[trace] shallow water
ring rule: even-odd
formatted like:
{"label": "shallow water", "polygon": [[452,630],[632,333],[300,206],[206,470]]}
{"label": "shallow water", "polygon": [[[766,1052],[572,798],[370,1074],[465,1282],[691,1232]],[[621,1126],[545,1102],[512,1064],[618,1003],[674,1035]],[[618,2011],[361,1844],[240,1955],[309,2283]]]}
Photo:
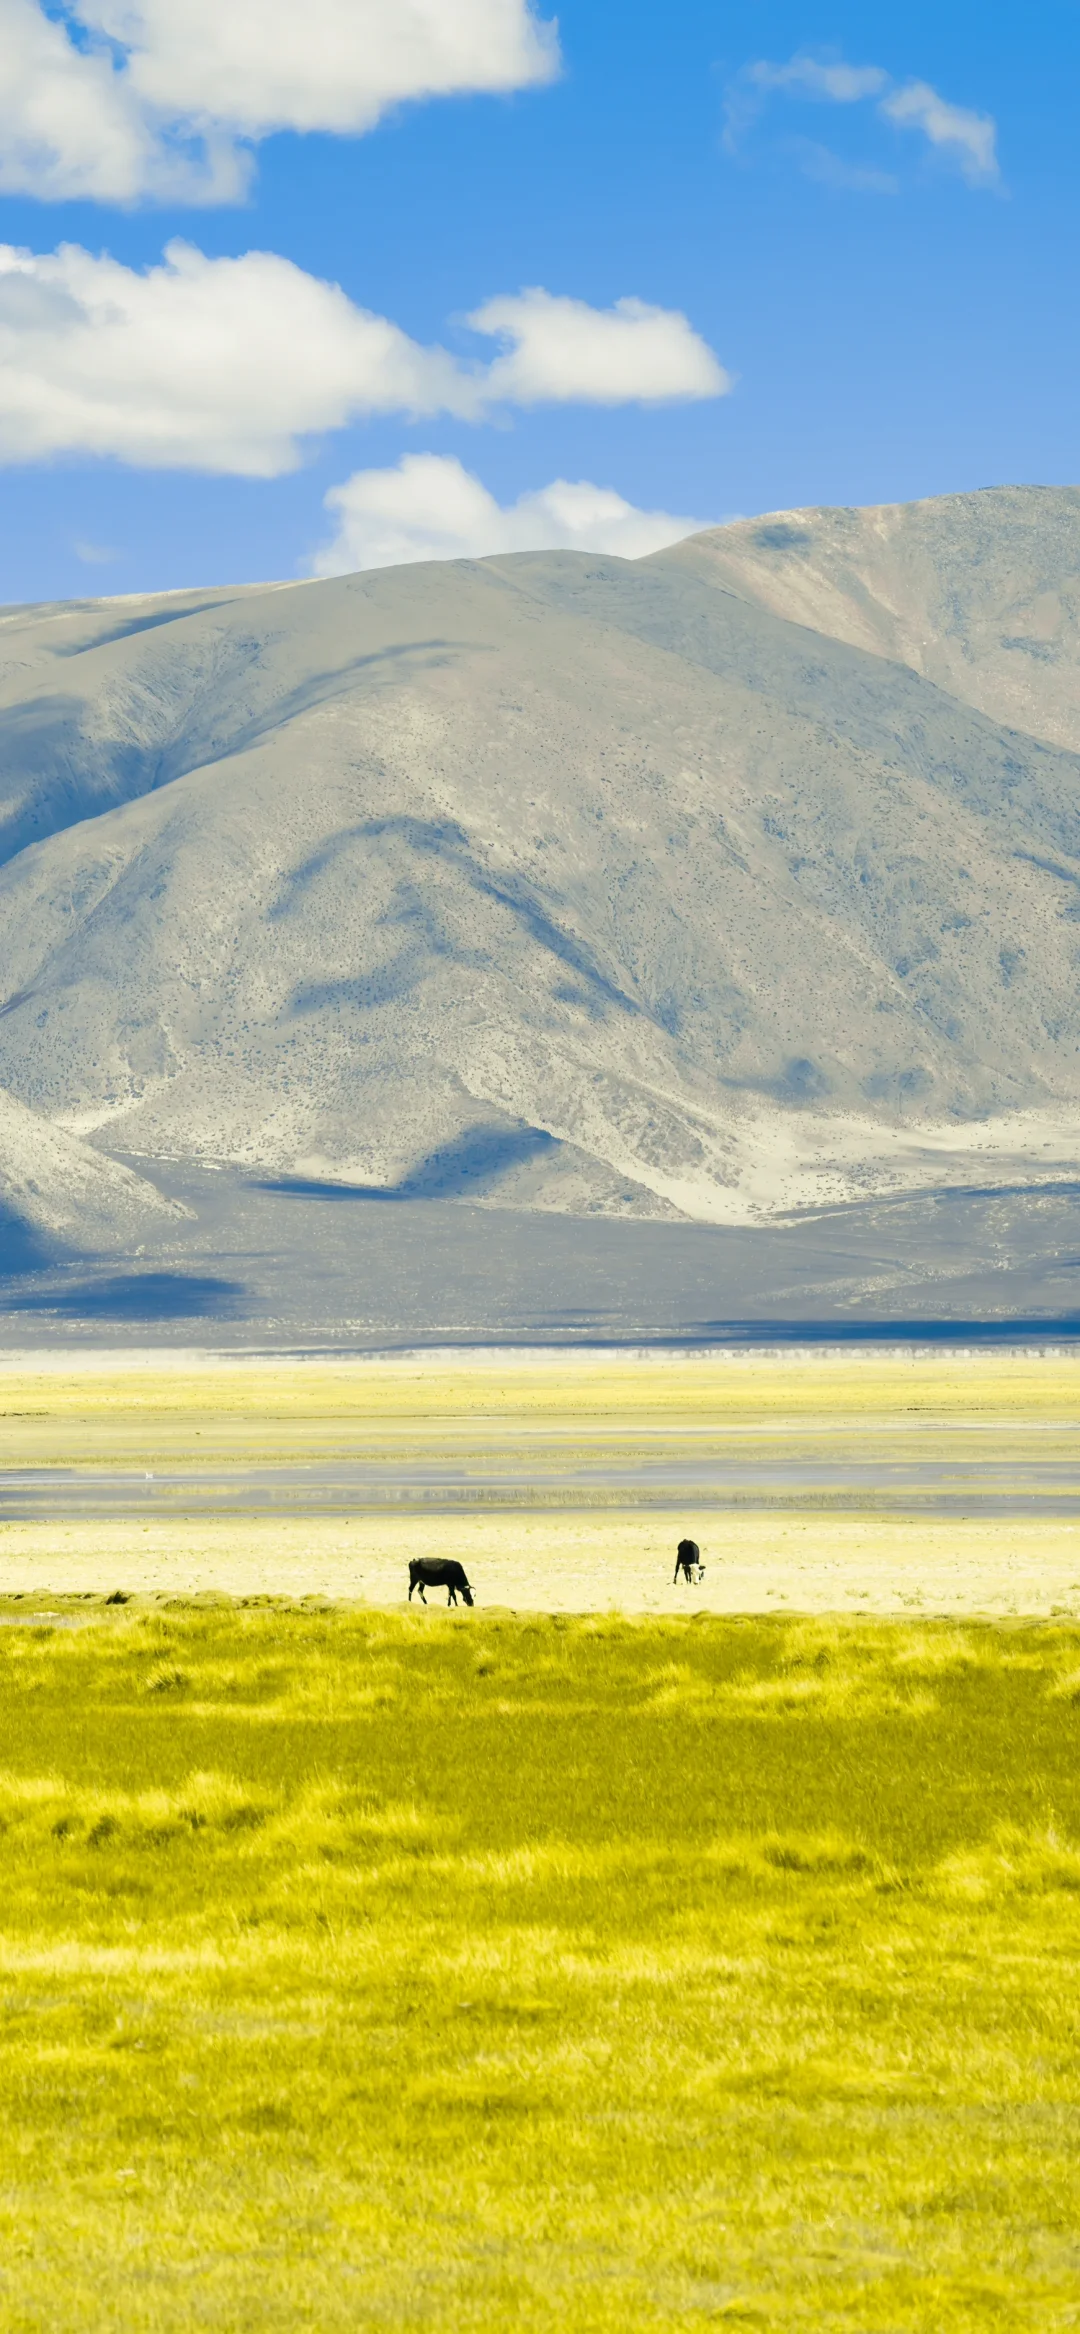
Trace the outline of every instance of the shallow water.
{"label": "shallow water", "polygon": [[834,1456],[738,1457],[673,1453],[624,1461],[568,1464],[534,1452],[510,1459],[359,1460],[349,1463],[155,1472],[86,1468],[0,1471],[0,1521],[122,1517],[128,1520],[220,1514],[345,1515],[383,1510],[577,1510],[616,1505],[654,1509],[820,1510],[939,1515],[1080,1516],[1080,1460],[1055,1457],[994,1461],[950,1457],[840,1460]]}

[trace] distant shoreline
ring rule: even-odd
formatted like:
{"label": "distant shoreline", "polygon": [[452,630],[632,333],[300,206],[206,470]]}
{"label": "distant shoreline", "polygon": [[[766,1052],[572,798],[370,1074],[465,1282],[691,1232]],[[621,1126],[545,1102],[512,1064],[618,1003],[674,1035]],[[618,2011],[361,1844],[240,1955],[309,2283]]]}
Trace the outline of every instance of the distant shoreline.
{"label": "distant shoreline", "polygon": [[0,1348],[0,1373],[58,1374],[84,1370],[175,1371],[409,1366],[433,1369],[591,1367],[721,1362],[750,1364],[866,1362],[878,1365],[891,1360],[970,1362],[1004,1358],[1070,1362],[1080,1360],[1080,1322],[1075,1332],[1056,1331],[1042,1340],[1028,1329],[991,1324],[983,1331],[943,1329],[932,1337],[860,1331],[849,1336],[790,1338],[770,1342],[754,1339],[610,1342],[579,1341],[567,1344],[459,1343],[349,1347],[329,1345],[250,1347],[118,1345],[87,1339],[64,1346],[15,1346]]}

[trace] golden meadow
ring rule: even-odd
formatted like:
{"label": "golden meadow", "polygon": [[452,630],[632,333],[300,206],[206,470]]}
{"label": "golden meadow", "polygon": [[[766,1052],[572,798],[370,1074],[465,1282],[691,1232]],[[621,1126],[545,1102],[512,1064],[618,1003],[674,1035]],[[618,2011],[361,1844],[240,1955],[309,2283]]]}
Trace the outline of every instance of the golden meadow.
{"label": "golden meadow", "polygon": [[722,2323],[854,2330],[1068,2327],[1080,2318],[1080,1629],[921,1623],[527,1617],[85,1599],[60,1608],[72,1626],[3,1629],[0,2322],[13,2329],[447,2328],[688,2329]]}
{"label": "golden meadow", "polygon": [[[160,2334],[197,2328],[660,2330],[735,2325],[884,2334],[1075,2327],[1080,2312],[1080,1623],[697,1615],[654,1618],[494,1611],[494,1570],[473,1613],[263,1596],[139,1595],[107,1605],[124,1565],[95,1523],[95,1594],[23,1597],[0,1598],[0,2328]],[[825,1421],[842,1446],[847,1418],[969,1421],[1003,1449],[1017,1421],[1043,1422],[1070,1449],[1074,1371],[1038,1362],[870,1366],[729,1364],[574,1375],[420,1371],[108,1374],[7,1380],[4,1464],[194,1464],[207,1434],[231,1457],[348,1448],[358,1424],[416,1447],[459,1417],[481,1441],[537,1414],[604,1419],[632,1442],[634,1417]],[[11,1570],[48,1579],[49,1526],[4,1532]]]}

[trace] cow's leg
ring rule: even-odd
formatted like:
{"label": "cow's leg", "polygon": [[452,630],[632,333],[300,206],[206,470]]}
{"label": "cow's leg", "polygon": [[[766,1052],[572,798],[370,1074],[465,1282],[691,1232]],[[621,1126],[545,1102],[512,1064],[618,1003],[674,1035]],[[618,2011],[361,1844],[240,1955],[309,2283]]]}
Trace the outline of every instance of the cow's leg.
{"label": "cow's leg", "polygon": [[456,1590],[453,1584],[448,1584],[448,1608],[451,1606],[456,1606],[457,1602]]}
{"label": "cow's leg", "polygon": [[413,1594],[416,1582],[411,1580],[410,1583],[408,1597],[408,1601],[412,1601]]}
{"label": "cow's leg", "polygon": [[418,1584],[420,1599],[426,1604],[426,1600],[425,1585],[422,1579]]}

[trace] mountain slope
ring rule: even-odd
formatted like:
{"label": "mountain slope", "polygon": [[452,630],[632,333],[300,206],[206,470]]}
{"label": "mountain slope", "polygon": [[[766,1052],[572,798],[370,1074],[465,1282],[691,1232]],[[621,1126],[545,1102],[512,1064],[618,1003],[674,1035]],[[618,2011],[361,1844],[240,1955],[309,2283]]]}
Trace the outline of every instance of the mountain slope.
{"label": "mountain slope", "polygon": [[1019,727],[1049,742],[1080,751],[1080,489],[1076,488],[1006,488],[899,505],[854,510],[807,509],[736,524],[695,537],[665,557],[796,623],[906,665],[1005,726]]}
{"label": "mountain slope", "polygon": [[147,1180],[34,1114],[7,1094],[0,1092],[0,1250],[6,1245],[9,1226],[17,1226],[76,1249],[128,1249],[140,1240],[157,1238],[180,1223],[189,1211],[161,1194]]}
{"label": "mountain slope", "polygon": [[[518,1204],[739,1220],[760,1210],[896,1184],[1053,1165],[1074,1155],[1080,1060],[1076,959],[1080,866],[1080,755],[1034,733],[1067,730],[1077,664],[1064,618],[1055,690],[1024,731],[1005,728],[985,707],[1012,688],[1010,650],[975,649],[971,608],[924,658],[951,686],[884,651],[895,646],[828,547],[844,533],[874,542],[873,514],[811,514],[821,541],[780,558],[733,527],[636,563],[559,553],[415,567],[324,582],[10,613],[0,626],[0,810],[7,860],[0,872],[0,1080],[34,1109],[123,1152],[236,1161],[407,1192],[465,1194]],[[1011,527],[1044,547],[1018,580],[1010,620],[1048,574],[1065,609],[1080,496],[1015,490],[913,509],[925,577],[900,610],[908,632],[953,589],[965,525],[974,546]]]}

